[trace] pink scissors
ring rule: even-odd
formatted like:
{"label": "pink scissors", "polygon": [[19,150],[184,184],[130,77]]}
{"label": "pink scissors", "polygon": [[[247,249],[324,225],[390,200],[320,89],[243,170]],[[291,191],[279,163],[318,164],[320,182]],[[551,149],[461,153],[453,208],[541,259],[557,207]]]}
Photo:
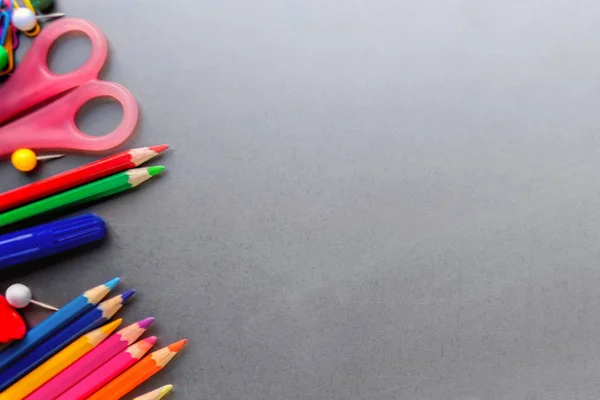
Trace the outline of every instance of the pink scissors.
{"label": "pink scissors", "polygon": [[[66,18],[47,25],[36,38],[12,76],[0,88],[0,157],[9,155],[18,148],[27,148],[37,150],[59,150],[91,152],[100,152],[110,150],[124,143],[133,134],[138,118],[138,106],[132,94],[121,85],[97,79],[101,69],[106,61],[108,48],[106,40],[100,29],[90,22],[82,19]],[[114,131],[103,136],[90,136],[80,131],[75,124],[75,114],[87,102],[98,97],[111,97],[121,104],[123,111],[123,117],[120,124]],[[48,53],[52,45],[59,37],[71,32],[81,32],[90,38],[92,50],[89,58],[82,67],[69,73],[58,75],[49,70],[47,63]],[[53,100],[58,94],[63,96]],[[34,109],[47,101],[48,103]]]}

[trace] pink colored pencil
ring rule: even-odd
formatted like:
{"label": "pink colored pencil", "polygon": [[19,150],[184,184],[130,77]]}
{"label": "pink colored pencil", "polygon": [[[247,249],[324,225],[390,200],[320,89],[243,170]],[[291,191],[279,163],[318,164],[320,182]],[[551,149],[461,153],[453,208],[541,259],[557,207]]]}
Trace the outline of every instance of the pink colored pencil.
{"label": "pink colored pencil", "polygon": [[67,368],[51,380],[39,388],[24,400],[49,400],[54,399],[69,389],[83,379],[95,371],[119,353],[123,351],[140,337],[153,322],[155,318],[147,318],[124,328],[114,334],[103,343]]}
{"label": "pink colored pencil", "polygon": [[157,342],[157,337],[151,336],[132,345],[92,373],[55,399],[56,400],[84,400],[138,361]]}

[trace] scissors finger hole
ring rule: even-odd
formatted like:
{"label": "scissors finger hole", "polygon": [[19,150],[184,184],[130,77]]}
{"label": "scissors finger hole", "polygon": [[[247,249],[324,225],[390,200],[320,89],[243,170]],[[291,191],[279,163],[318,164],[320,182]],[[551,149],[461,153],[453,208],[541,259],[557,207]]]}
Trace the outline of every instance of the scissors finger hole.
{"label": "scissors finger hole", "polygon": [[90,136],[103,136],[113,131],[120,123],[123,117],[123,110],[121,104],[111,97],[97,97],[86,102],[77,112],[75,116],[75,124],[80,131]]}
{"label": "scissors finger hole", "polygon": [[89,37],[82,32],[75,31],[66,33],[58,38],[52,45],[48,53],[46,62],[50,71],[56,74],[65,74],[76,70],[83,66],[90,57],[91,53],[92,45]]}

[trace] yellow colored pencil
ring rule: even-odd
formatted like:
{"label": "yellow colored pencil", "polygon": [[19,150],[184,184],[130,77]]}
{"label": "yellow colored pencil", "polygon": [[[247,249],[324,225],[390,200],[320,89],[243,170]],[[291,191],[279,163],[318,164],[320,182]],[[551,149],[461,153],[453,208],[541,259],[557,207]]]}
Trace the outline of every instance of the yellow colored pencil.
{"label": "yellow colored pencil", "polygon": [[169,384],[159,388],[155,390],[138,397],[137,397],[133,400],[160,400],[166,395],[173,389],[173,385]]}
{"label": "yellow colored pencil", "polygon": [[71,344],[11,386],[0,395],[0,400],[21,400],[58,374],[81,357],[92,350],[109,336],[121,323],[123,319],[118,319],[82,336]]}

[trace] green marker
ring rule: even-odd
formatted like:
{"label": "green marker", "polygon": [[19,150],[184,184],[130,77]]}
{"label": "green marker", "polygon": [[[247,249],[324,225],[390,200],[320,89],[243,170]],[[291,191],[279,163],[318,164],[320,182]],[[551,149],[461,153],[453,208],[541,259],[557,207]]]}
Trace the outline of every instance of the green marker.
{"label": "green marker", "polygon": [[72,205],[81,204],[97,200],[129,189],[137,186],[164,170],[165,166],[151,166],[153,167],[131,169],[84,185],[52,196],[24,206],[0,214],[0,226],[5,226],[49,211],[63,208]]}

